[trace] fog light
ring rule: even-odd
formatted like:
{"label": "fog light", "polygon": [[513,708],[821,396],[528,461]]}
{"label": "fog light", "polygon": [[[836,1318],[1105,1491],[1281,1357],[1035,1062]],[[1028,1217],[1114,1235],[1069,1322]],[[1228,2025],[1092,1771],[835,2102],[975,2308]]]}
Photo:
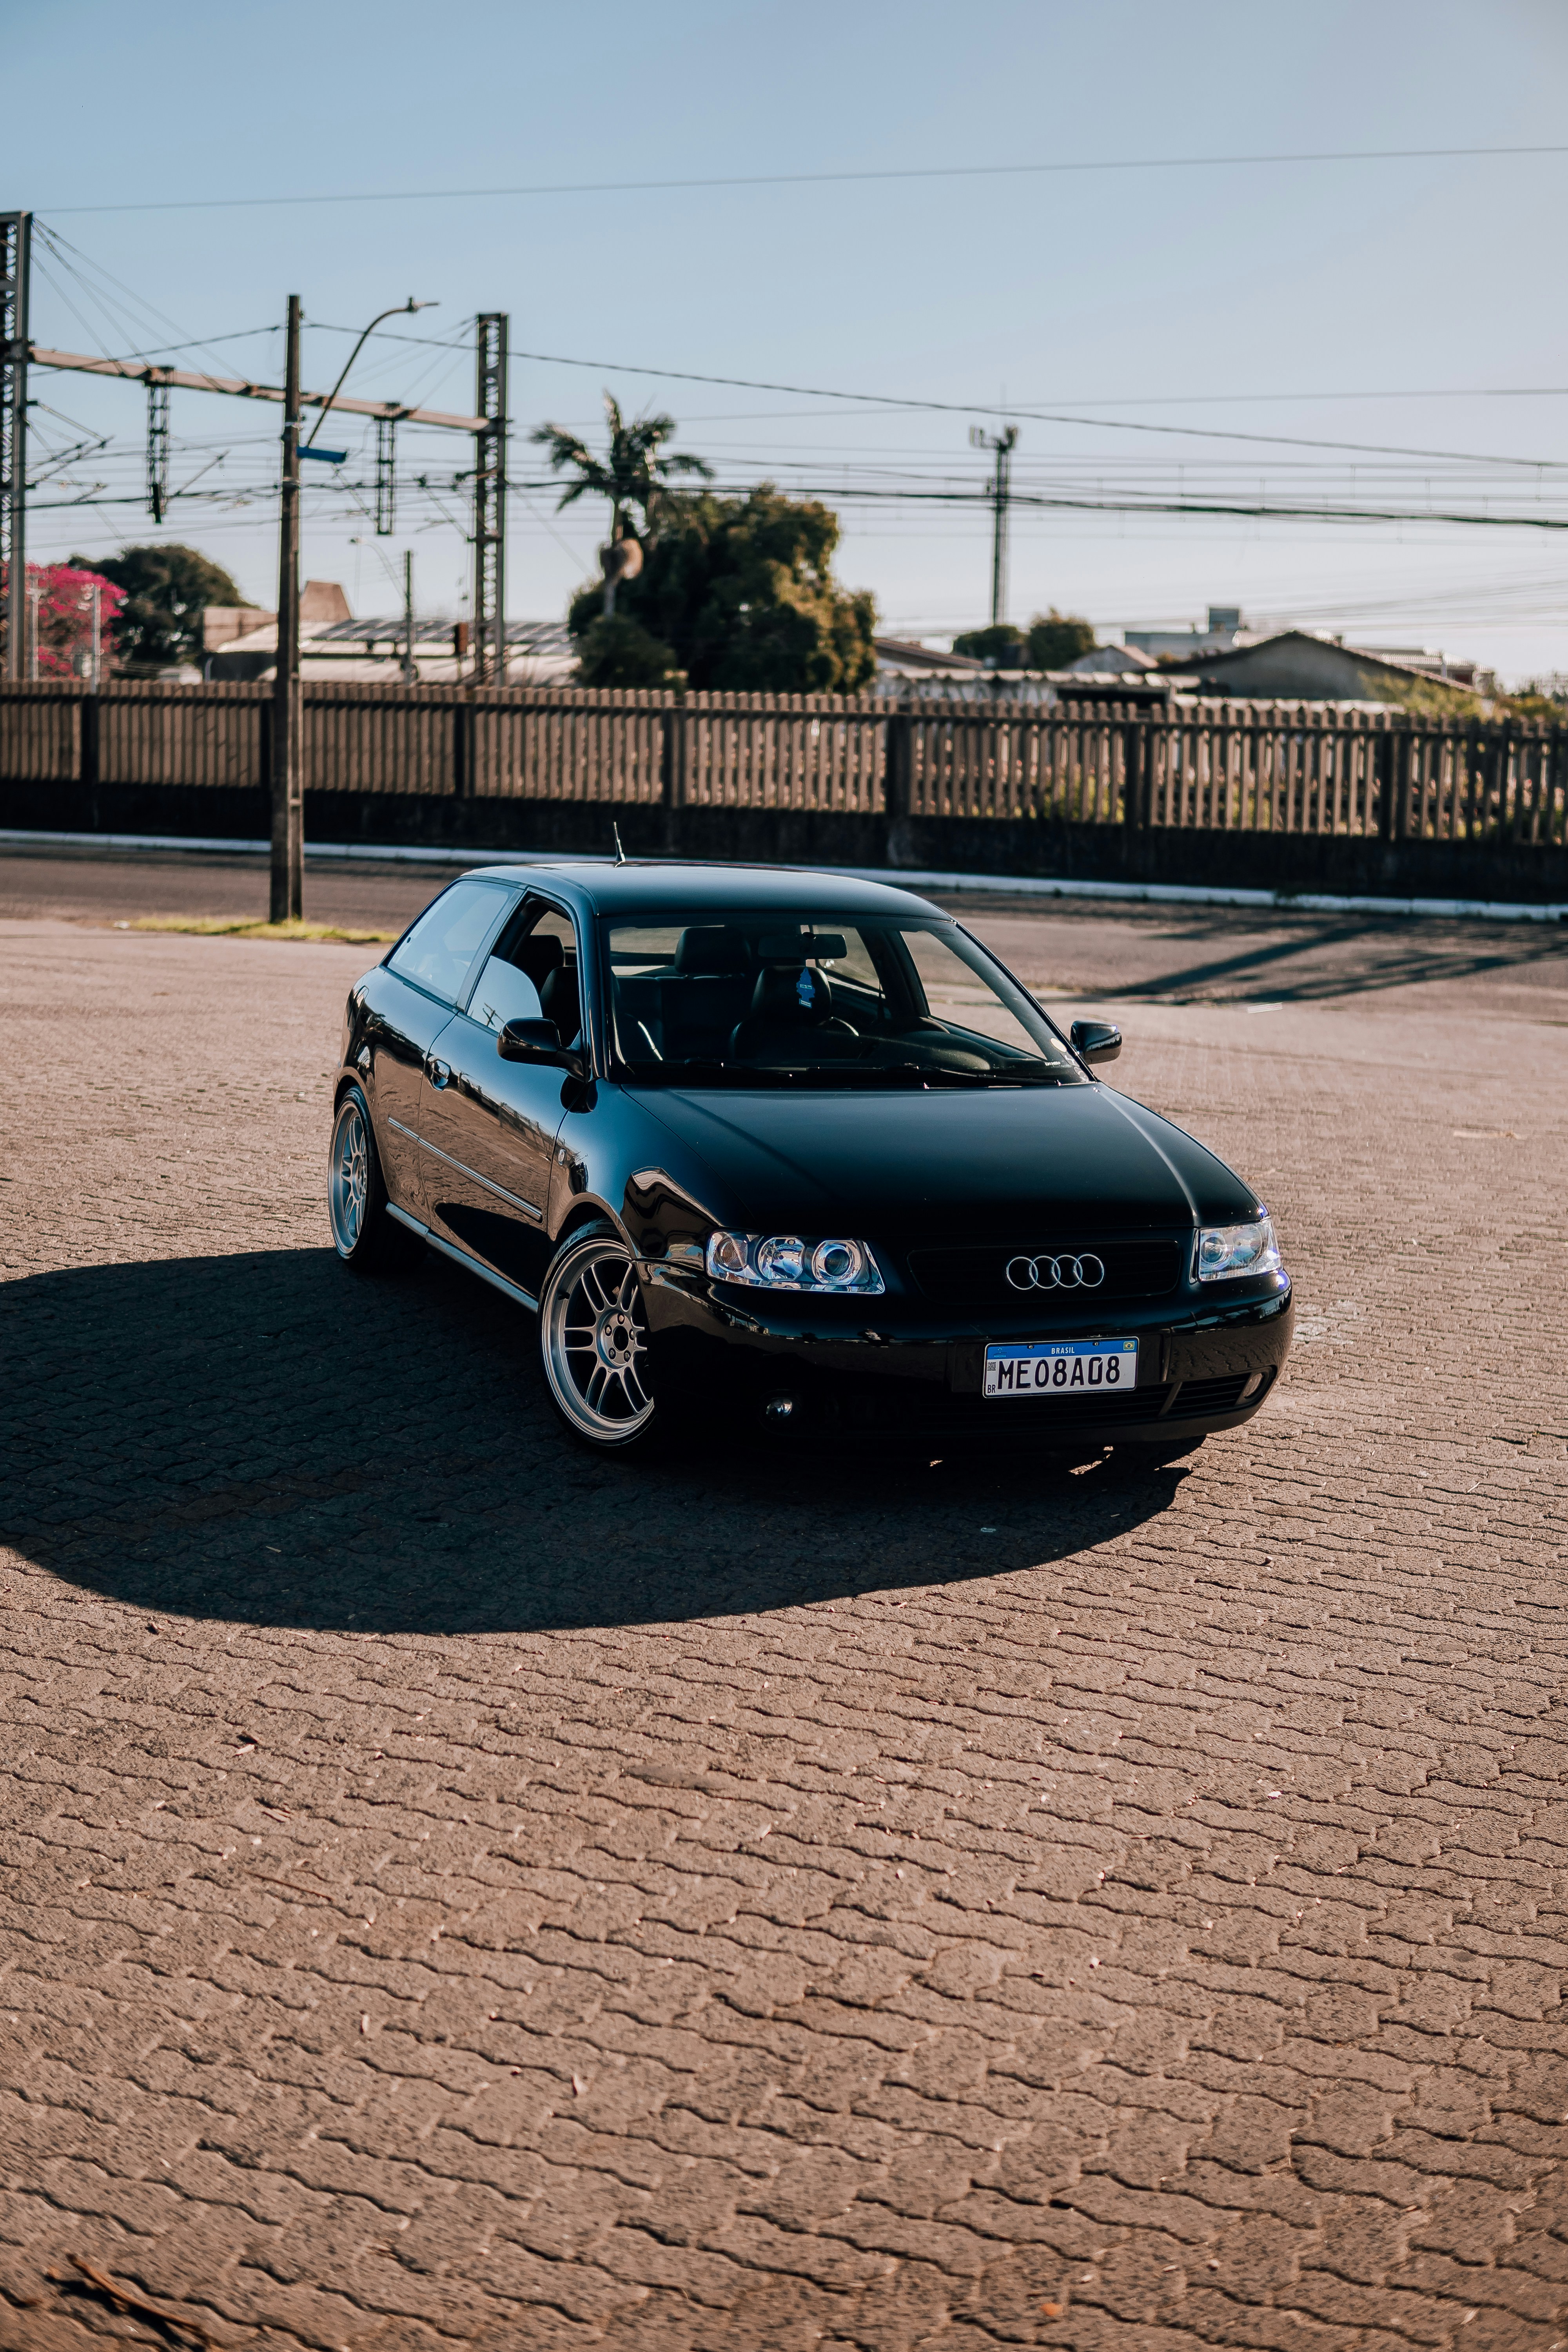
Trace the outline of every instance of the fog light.
{"label": "fog light", "polygon": [[792,1417],[795,1409],[795,1401],[792,1395],[778,1395],[766,1400],[763,1408],[764,1419],[775,1422],[784,1422]]}

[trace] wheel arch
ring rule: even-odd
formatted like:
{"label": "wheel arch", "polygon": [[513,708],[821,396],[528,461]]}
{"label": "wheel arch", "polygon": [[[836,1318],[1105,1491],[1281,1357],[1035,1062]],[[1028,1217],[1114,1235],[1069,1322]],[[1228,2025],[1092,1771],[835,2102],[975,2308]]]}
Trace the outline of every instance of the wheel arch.
{"label": "wheel arch", "polygon": [[612,1228],[635,1259],[640,1255],[623,1221],[608,1204],[595,1195],[575,1196],[552,1236],[552,1258],[577,1234],[585,1228],[604,1224]]}

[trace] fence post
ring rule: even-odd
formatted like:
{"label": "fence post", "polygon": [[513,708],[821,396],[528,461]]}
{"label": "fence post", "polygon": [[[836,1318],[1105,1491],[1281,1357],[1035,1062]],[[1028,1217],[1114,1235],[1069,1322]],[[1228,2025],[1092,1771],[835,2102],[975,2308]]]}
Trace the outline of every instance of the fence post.
{"label": "fence post", "polygon": [[684,751],[685,747],[684,710],[679,705],[668,704],[660,710],[660,794],[662,805],[668,810],[679,809],[685,802]]}
{"label": "fence post", "polygon": [[451,770],[453,796],[457,798],[471,797],[474,792],[477,715],[472,700],[461,700],[453,705],[453,718]]}
{"label": "fence post", "polygon": [[1145,744],[1143,721],[1134,715],[1125,722],[1122,730],[1123,751],[1123,823],[1129,829],[1144,830],[1150,822],[1144,754]]}
{"label": "fence post", "polygon": [[[83,695],[79,706],[79,775],[81,785],[95,795],[100,781],[100,697],[95,689]],[[89,820],[96,826],[96,803]]]}
{"label": "fence post", "polygon": [[884,769],[884,811],[889,822],[899,822],[910,816],[912,803],[912,767],[913,740],[911,713],[897,709],[887,717]]}

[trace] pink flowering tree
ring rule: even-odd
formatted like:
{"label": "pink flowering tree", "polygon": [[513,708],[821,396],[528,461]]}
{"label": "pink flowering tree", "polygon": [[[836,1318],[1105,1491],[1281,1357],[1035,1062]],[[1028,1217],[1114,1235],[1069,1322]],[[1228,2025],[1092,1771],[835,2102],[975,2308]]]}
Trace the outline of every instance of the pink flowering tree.
{"label": "pink flowering tree", "polygon": [[92,668],[92,590],[99,589],[99,653],[101,670],[109,670],[113,650],[113,623],[124,598],[124,592],[95,572],[68,564],[27,565],[29,627],[36,611],[37,675],[42,677],[89,675]]}

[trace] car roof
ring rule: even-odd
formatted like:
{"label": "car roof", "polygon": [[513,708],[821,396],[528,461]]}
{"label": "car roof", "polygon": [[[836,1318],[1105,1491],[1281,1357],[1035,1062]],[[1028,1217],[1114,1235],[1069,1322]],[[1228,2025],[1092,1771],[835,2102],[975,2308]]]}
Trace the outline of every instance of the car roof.
{"label": "car roof", "polygon": [[476,867],[471,872],[486,879],[525,880],[573,896],[588,912],[654,914],[663,911],[682,912],[792,909],[808,901],[814,910],[843,914],[946,916],[943,911],[911,891],[864,878],[805,868],[689,861],[562,861]]}

